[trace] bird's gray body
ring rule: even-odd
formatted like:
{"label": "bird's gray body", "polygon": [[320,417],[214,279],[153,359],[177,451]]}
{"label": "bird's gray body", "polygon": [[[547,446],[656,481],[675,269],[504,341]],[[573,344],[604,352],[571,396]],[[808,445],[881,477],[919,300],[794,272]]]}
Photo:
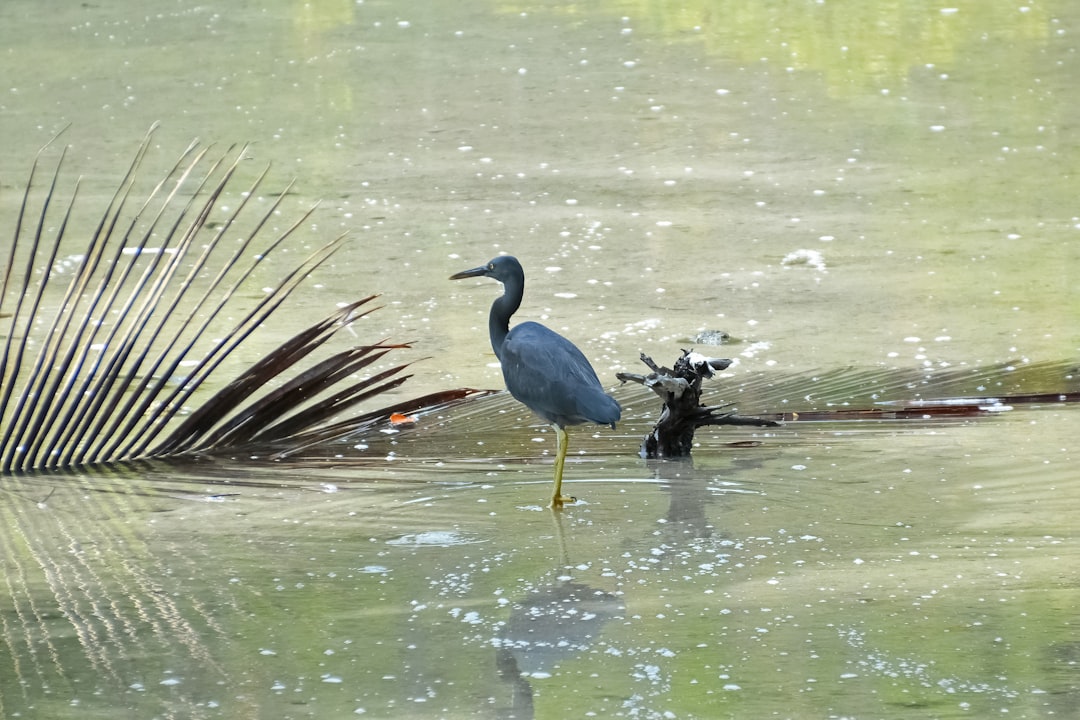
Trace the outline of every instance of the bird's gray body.
{"label": "bird's gray body", "polygon": [[489,331],[492,347],[501,364],[506,386],[513,396],[542,418],[561,427],[589,422],[613,426],[620,419],[621,411],[617,402],[605,392],[595,372],[582,352],[566,338],[539,323],[525,322],[509,329],[509,319],[520,305],[524,292],[524,272],[517,258],[500,255],[483,266],[455,274],[454,279],[484,276],[494,278],[503,284],[505,293],[494,301],[489,316]]}
{"label": "bird's gray body", "polygon": [[513,396],[547,421],[564,427],[589,422],[613,426],[620,419],[621,411],[617,402],[605,392],[595,372],[581,351],[568,340],[543,325],[533,322],[523,322],[509,331],[502,345],[500,361],[506,385]]}
{"label": "bird's gray body", "polygon": [[589,422],[612,425],[620,419],[621,409],[615,399],[605,393],[595,372],[581,351],[563,336],[536,322],[526,322],[509,329],[509,319],[520,306],[524,291],[524,272],[519,262],[512,256],[500,256],[479,267],[457,273],[450,278],[492,277],[503,284],[505,293],[493,302],[489,316],[489,331],[492,348],[499,359],[507,388],[515,398],[555,427],[557,438],[557,449],[554,466],[554,481],[550,508],[557,509],[576,498],[561,495],[562,479],[568,444],[565,426]]}

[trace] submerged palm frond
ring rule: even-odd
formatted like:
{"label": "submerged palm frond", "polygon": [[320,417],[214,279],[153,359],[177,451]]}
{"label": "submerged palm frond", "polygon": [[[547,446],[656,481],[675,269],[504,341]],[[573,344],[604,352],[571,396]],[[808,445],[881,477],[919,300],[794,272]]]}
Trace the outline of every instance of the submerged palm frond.
{"label": "submerged palm frond", "polygon": [[[361,379],[355,375],[403,345],[383,342],[350,349],[316,361],[310,357],[340,329],[366,314],[374,296],[358,299],[292,337],[216,392],[207,390],[222,373],[223,362],[278,309],[300,282],[340,247],[344,237],[334,239],[296,264],[250,308],[242,308],[242,293],[264,273],[261,264],[309,218],[314,206],[284,230],[271,229],[285,192],[273,200],[254,202],[265,171],[240,194],[232,188],[246,148],[231,148],[216,159],[193,143],[141,204],[132,200],[132,191],[151,138],[149,133],[89,239],[71,249],[69,225],[79,192],[77,183],[65,205],[57,192],[65,153],[61,153],[37,212],[33,212],[42,151],[35,160],[19,210],[12,244],[0,285],[0,334],[6,331],[0,359],[0,473],[23,472],[133,460],[275,449],[278,453],[296,437],[305,445],[341,436],[392,411],[369,413],[356,419],[335,419],[355,404],[403,383],[405,365],[398,365]],[[230,210],[221,203],[224,194],[240,197]],[[215,329],[225,322],[231,324],[219,340]]]}

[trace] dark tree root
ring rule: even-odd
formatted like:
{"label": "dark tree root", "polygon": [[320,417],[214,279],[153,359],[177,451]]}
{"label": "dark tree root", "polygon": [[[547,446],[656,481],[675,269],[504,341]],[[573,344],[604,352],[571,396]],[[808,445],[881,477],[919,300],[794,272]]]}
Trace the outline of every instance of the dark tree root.
{"label": "dark tree root", "polygon": [[700,402],[702,380],[713,376],[714,372],[726,369],[733,361],[726,359],[708,358],[696,352],[684,350],[672,369],[660,367],[648,356],[642,353],[639,359],[653,371],[648,374],[616,373],[620,382],[636,382],[654,391],[665,403],[659,420],[643,440],[641,455],[646,458],[673,458],[690,456],[696,428],[712,425],[734,425],[768,427],[777,427],[780,423],[770,420],[736,415],[729,404],[706,406]]}

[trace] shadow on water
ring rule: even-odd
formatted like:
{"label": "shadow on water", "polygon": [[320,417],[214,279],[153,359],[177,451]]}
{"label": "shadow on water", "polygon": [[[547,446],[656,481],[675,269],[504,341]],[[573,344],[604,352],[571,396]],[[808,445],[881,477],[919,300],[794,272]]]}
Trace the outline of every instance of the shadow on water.
{"label": "shadow on water", "polygon": [[[975,417],[790,423],[766,433],[743,428],[701,433],[693,461],[644,461],[635,454],[653,404],[645,395],[620,397],[633,412],[618,431],[577,432],[572,438],[567,485],[582,501],[557,514],[543,509],[555,441],[503,393],[454,405],[349,442],[324,457],[277,464],[231,459],[176,464],[154,463],[83,474],[6,477],[3,504],[3,711],[7,715],[106,717],[122,706],[140,716],[211,717],[552,717],[592,712],[600,716],[757,716],[779,690],[796,699],[791,716],[843,714],[872,706],[882,718],[920,712],[945,717],[1008,711],[1030,716],[1065,712],[1078,701],[1074,571],[1080,556],[1067,508],[1079,500],[1073,480],[1076,409],[1058,402]],[[990,381],[1033,390],[1067,364],[1027,374],[993,373]],[[865,372],[828,384],[837,399],[865,393]],[[799,382],[782,378],[759,395],[766,406]],[[925,392],[964,386],[952,377]]]}

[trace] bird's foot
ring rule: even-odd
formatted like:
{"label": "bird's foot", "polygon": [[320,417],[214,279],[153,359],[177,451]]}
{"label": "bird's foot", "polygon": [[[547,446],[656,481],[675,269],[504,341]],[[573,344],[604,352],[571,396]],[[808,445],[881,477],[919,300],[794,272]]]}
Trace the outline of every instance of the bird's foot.
{"label": "bird's foot", "polygon": [[559,494],[552,497],[551,501],[548,506],[550,509],[561,509],[566,504],[574,504],[577,502],[577,498],[572,496],[567,496]]}

